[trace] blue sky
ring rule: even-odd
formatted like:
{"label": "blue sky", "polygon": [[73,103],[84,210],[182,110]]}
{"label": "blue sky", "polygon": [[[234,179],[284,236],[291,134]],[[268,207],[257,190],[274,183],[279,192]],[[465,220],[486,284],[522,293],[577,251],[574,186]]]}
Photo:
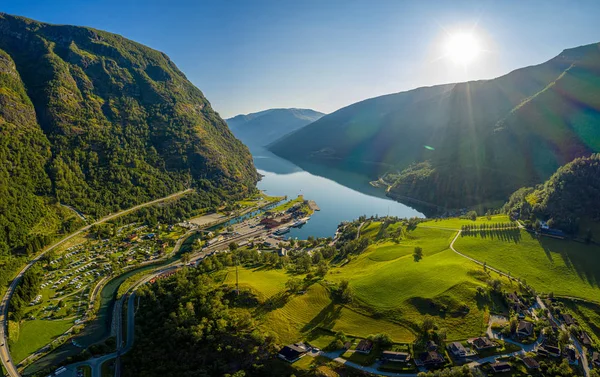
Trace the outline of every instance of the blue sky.
{"label": "blue sky", "polygon": [[[8,1],[0,4],[0,11],[24,16],[51,23],[83,25],[114,32],[167,53],[192,82],[203,91],[217,111],[224,117],[275,107],[304,107],[329,112],[367,98],[434,84],[496,77],[519,67],[540,63],[553,57],[566,48],[600,41],[600,25],[597,20],[600,9],[600,1],[529,0],[525,1],[374,0],[366,1],[339,0],[203,1],[52,0]],[[458,65],[443,56],[446,35],[469,29],[478,40],[482,50],[477,59],[467,66]]]}

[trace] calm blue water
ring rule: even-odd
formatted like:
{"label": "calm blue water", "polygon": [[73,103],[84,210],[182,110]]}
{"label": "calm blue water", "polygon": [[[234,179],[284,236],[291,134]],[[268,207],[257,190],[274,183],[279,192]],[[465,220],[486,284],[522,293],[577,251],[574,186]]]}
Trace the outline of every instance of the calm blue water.
{"label": "calm blue water", "polygon": [[302,228],[293,228],[287,236],[306,240],[307,236],[323,237],[333,236],[340,222],[357,218],[362,215],[388,215],[402,217],[424,217],[422,213],[408,206],[385,197],[383,190],[370,186],[366,177],[319,166],[310,173],[290,162],[281,158],[262,148],[253,148],[252,152],[257,170],[264,176],[257,187],[270,195],[286,195],[290,198],[294,198],[301,193],[307,199],[314,200],[320,208]]}

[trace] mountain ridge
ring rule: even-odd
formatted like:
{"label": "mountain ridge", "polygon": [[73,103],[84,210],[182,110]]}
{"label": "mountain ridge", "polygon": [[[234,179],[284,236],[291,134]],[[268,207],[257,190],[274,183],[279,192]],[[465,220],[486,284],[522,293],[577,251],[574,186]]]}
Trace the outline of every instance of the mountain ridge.
{"label": "mountain ridge", "polygon": [[227,123],[236,136],[240,138],[245,144],[252,146],[265,146],[319,119],[325,114],[311,109],[295,108],[273,108],[254,113],[242,114],[226,119]]}
{"label": "mountain ridge", "polygon": [[[584,146],[588,142],[600,139],[600,129],[582,125],[582,120],[571,119],[590,109],[587,124],[600,117],[594,95],[600,87],[593,79],[600,77],[600,53],[597,44],[569,49],[543,63],[518,69],[494,79],[425,87],[364,100],[341,109],[270,145],[271,151],[300,165],[304,162],[319,163],[366,174],[375,179],[385,175],[390,187],[389,196],[410,197],[442,206],[454,208],[477,204],[491,200],[503,201],[519,187],[533,185],[546,179],[560,166],[575,158],[597,151],[597,146]],[[431,169],[416,172],[413,165],[429,161]],[[555,118],[541,119],[549,102],[553,107],[548,110]],[[410,168],[411,173],[402,175],[403,171]],[[579,100],[579,108],[572,100]],[[502,127],[496,126],[503,119]]]}
{"label": "mountain ridge", "polygon": [[[0,111],[0,154],[4,168],[0,172],[3,187],[11,187],[15,177],[25,177],[19,181],[20,191],[16,186],[0,200],[0,253],[25,246],[34,235],[29,232],[50,212],[47,202],[63,202],[95,217],[175,192],[190,186],[225,195],[242,195],[253,189],[258,178],[249,150],[235,137],[198,88],[191,83],[166,54],[115,34],[85,27],[47,24],[22,17],[0,13],[0,103],[7,104]],[[33,167],[11,161],[24,161],[23,156],[31,152],[27,138],[34,136],[41,147],[39,153],[26,159]],[[42,176],[44,183],[35,182],[28,170]],[[26,126],[32,131],[27,133],[13,131]]]}

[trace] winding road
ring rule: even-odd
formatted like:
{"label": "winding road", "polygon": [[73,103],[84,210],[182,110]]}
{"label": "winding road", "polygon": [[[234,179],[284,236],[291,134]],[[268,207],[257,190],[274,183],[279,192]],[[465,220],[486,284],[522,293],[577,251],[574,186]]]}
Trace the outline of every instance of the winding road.
{"label": "winding road", "polygon": [[45,254],[54,249],[66,241],[88,230],[94,225],[98,225],[118,217],[137,210],[141,208],[179,197],[193,191],[193,189],[187,189],[168,196],[150,201],[116,213],[108,215],[97,221],[84,227],[73,233],[65,237],[59,241],[45,249],[29,262],[23,268],[13,279],[0,303],[0,358],[9,377],[19,377],[21,376],[11,357],[8,345],[7,333],[8,325],[8,312],[10,299],[15,291],[22,276],[31,266],[42,258]]}

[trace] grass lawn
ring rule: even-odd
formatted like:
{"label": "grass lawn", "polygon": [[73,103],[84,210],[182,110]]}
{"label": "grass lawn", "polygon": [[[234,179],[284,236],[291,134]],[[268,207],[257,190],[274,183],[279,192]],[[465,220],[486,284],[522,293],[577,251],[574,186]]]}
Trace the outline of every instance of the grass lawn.
{"label": "grass lawn", "polygon": [[[425,256],[431,256],[447,249],[456,232],[450,230],[426,228],[418,228],[414,230],[406,233],[406,238],[397,243],[390,240],[384,240],[371,245],[367,251],[373,251],[369,255],[369,259],[373,261],[388,261],[412,254],[416,246],[421,247]],[[365,234],[361,232],[361,237],[375,237],[379,229],[380,223],[372,223],[369,227],[375,224],[377,231],[374,232],[370,231]]]}
{"label": "grass lawn", "polygon": [[469,219],[451,218],[437,220],[432,220],[421,223],[420,225],[425,226],[431,226],[443,228],[447,228],[459,230],[464,225],[473,225],[488,224],[507,223],[511,222],[507,215],[493,215],[489,221],[486,216],[479,217],[474,221]]}
{"label": "grass lawn", "polygon": [[349,350],[340,356],[349,361],[360,365],[367,366],[374,364],[376,360],[379,356],[381,351],[374,346],[369,354],[360,353],[353,350]]}
{"label": "grass lawn", "polygon": [[566,240],[561,240],[545,237],[537,239],[524,230],[514,230],[491,235],[478,233],[474,235],[461,236],[454,245],[459,252],[485,262],[490,266],[524,279],[539,292],[553,292],[557,295],[573,296],[591,300],[600,301],[600,247],[592,245],[587,245]]}
{"label": "grass lawn", "polygon": [[19,340],[10,346],[11,353],[13,360],[17,363],[21,361],[40,348],[47,344],[70,328],[73,324],[73,320],[58,320],[54,321],[40,320],[25,321],[20,327],[20,331]]}
{"label": "grass lawn", "polygon": [[[480,335],[485,329],[488,316],[486,308],[480,305],[475,298],[477,286],[483,285],[488,278],[477,265],[447,249],[443,251],[439,250],[448,246],[454,232],[435,229],[424,229],[420,231],[423,236],[437,233],[437,237],[411,240],[410,254],[407,254],[402,242],[396,246],[397,253],[402,255],[388,261],[377,258],[378,246],[382,246],[387,254],[395,252],[392,244],[384,243],[375,246],[342,268],[334,269],[330,276],[336,280],[349,279],[356,300],[360,306],[372,311],[380,317],[402,323],[414,328],[422,322],[424,315],[432,315],[440,327],[446,328],[448,340],[467,338]],[[425,257],[419,262],[413,261],[412,252],[413,245],[422,245]]]}
{"label": "grass lawn", "polygon": [[[238,275],[240,288],[248,288],[258,295],[260,299],[265,300],[281,291],[285,290],[285,283],[293,276],[280,269],[271,269],[263,268],[253,269],[242,267],[238,268]],[[235,268],[229,268],[228,273],[224,281],[225,284],[235,285],[236,281],[236,277]],[[303,276],[299,276],[301,279]]]}
{"label": "grass lawn", "polygon": [[312,284],[305,294],[293,296],[281,307],[269,312],[264,317],[264,329],[276,335],[279,342],[283,344],[297,341],[304,338],[310,342],[320,347],[326,347],[334,338],[327,333],[318,329],[324,329],[336,332],[341,330],[348,335],[362,337],[386,331],[395,341],[413,341],[416,336],[406,327],[380,319],[375,319],[340,305],[336,305],[332,302],[326,289],[321,284]]}

